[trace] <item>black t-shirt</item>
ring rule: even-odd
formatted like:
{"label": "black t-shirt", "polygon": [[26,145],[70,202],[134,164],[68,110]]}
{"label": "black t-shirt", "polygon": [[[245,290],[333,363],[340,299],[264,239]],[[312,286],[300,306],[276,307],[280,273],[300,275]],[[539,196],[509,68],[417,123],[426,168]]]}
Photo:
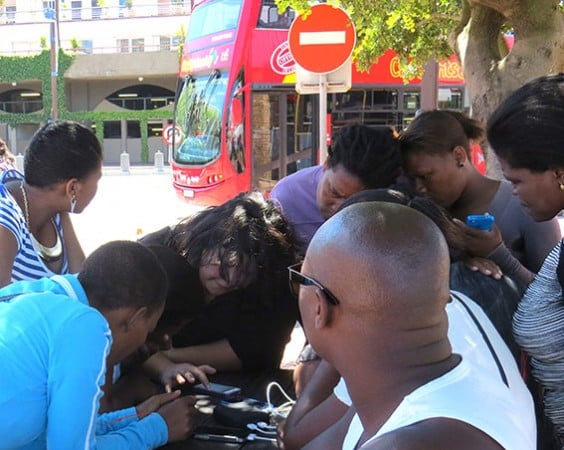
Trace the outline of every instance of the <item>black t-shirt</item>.
{"label": "black t-shirt", "polygon": [[[180,347],[205,344],[226,338],[241,361],[245,370],[256,370],[277,368],[282,358],[285,346],[289,341],[292,330],[299,315],[297,300],[290,294],[285,267],[279,273],[266,276],[259,273],[256,282],[246,288],[221,295],[208,304],[172,337],[173,346]],[[170,277],[169,293],[174,293],[173,301],[167,300],[163,317],[177,322],[182,312],[182,297],[187,305],[202,305],[204,297],[204,290],[199,278],[198,271],[187,264],[182,269],[184,276]],[[170,239],[171,232],[169,226],[142,237],[139,242],[149,246],[162,245]],[[268,278],[268,289],[263,285]]]}
{"label": "black t-shirt", "polygon": [[279,366],[284,350],[298,316],[297,302],[286,288],[275,290],[270,294],[271,298],[265,299],[257,291],[257,287],[252,285],[247,288],[227,293],[216,298],[204,307],[203,311],[191,322],[173,337],[173,346],[179,347],[203,344],[226,338],[235,352],[242,362],[243,368],[249,370],[256,370],[268,368],[275,368]]}

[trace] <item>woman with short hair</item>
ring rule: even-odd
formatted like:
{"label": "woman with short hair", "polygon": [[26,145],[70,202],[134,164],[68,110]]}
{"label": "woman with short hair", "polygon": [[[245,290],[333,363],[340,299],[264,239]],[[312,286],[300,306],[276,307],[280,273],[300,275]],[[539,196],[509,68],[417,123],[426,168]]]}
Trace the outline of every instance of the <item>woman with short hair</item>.
{"label": "woman with short hair", "polygon": [[58,274],[75,273],[79,271],[85,256],[75,233],[69,214],[82,212],[96,194],[98,182],[102,173],[102,151],[99,141],[91,130],[80,123],[69,121],[53,121],[46,124],[35,133],[25,153],[24,175],[16,170],[8,170],[0,174],[0,267],[0,287],[19,280],[31,280]]}

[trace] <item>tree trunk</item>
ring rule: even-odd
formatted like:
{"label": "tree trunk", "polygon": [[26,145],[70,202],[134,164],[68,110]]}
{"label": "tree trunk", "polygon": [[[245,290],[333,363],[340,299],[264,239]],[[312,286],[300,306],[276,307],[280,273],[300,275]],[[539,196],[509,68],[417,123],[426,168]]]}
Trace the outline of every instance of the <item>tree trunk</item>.
{"label": "tree trunk", "polygon": [[[465,0],[461,23],[451,38],[451,43],[461,62],[472,108],[471,113],[473,117],[486,121],[501,102],[512,92],[527,82],[540,76],[551,73],[564,71],[564,16],[559,8],[560,0]],[[514,43],[512,49],[507,52],[499,38],[503,25],[510,25],[514,31]],[[501,178],[501,172],[494,154],[485,149],[488,174],[495,178]]]}

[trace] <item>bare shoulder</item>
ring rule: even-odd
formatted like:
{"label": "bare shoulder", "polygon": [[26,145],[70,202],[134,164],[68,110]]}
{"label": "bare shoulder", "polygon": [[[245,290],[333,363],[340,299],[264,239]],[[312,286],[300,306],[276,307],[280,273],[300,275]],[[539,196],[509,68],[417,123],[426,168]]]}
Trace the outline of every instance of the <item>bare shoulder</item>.
{"label": "bare shoulder", "polygon": [[412,450],[436,450],[456,448],[458,450],[474,450],[478,448],[482,450],[503,450],[502,446],[487,434],[467,423],[455,419],[437,418],[423,421],[391,432],[384,435],[363,447],[363,449]]}

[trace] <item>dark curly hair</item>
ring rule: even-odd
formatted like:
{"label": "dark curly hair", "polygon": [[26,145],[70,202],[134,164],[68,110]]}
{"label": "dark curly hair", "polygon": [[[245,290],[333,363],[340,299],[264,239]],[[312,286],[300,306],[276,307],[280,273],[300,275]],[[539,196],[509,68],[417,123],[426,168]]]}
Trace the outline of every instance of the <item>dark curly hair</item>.
{"label": "dark curly hair", "polygon": [[390,128],[375,129],[361,124],[352,124],[340,128],[333,136],[331,144],[328,149],[327,166],[332,168],[340,164],[350,173],[358,177],[366,188],[381,188],[390,186],[400,174],[401,170],[399,149],[395,132]]}
{"label": "dark curly hair", "polygon": [[297,241],[291,226],[274,203],[266,199],[258,192],[240,194],[219,206],[213,206],[198,212],[194,215],[184,219],[174,227],[167,242],[169,246],[185,258],[192,267],[199,268],[206,253],[217,251],[220,264],[220,272],[224,277],[230,267],[240,264],[244,265],[254,263],[257,268],[257,277],[253,285],[259,284],[261,290],[268,292],[287,285],[287,267],[298,260]]}

